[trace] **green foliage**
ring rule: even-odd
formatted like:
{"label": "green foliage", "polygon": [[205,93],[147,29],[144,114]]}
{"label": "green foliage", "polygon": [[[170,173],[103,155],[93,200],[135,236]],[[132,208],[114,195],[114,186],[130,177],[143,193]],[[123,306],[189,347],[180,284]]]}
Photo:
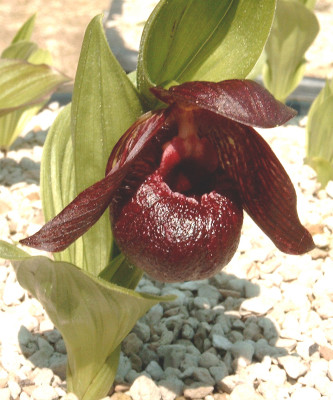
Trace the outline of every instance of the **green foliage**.
{"label": "green foliage", "polygon": [[317,173],[317,180],[321,183],[322,187],[326,186],[329,180],[333,180],[333,122],[332,118],[333,102],[333,80],[327,81],[325,86],[321,91],[313,103],[308,114],[307,128],[307,150],[305,162],[313,168],[314,168]]}
{"label": "green foliage", "polygon": [[154,305],[160,301],[170,301],[175,298],[171,296],[162,297],[138,293],[128,289],[109,283],[86,272],[69,263],[53,261],[45,257],[31,257],[26,253],[10,244],[0,241],[0,254],[10,256],[20,284],[32,294],[43,306],[50,318],[61,333],[65,342],[68,356],[67,381],[68,390],[76,393],[79,399],[86,400],[100,399],[106,395],[116,374],[120,347],[121,342],[131,330],[138,319],[143,315]]}
{"label": "green foliage", "polygon": [[182,0],[172,1],[162,0],[152,13],[145,26],[140,47],[138,65],[138,89],[153,105],[155,101],[149,91],[150,87],[160,85],[166,87],[176,83],[182,83],[186,81],[203,80],[217,81],[235,78],[245,78],[252,69],[263,49],[273,20],[275,5],[275,0],[256,0],[256,6],[253,5],[253,0],[204,0]]}
{"label": "green foliage", "polygon": [[52,63],[52,59],[49,52],[38,48],[37,44],[29,41],[33,30],[36,15],[32,15],[24,24],[17,33],[9,46],[3,50],[0,59],[0,149],[6,152],[22,131],[27,123],[43,106],[54,90],[68,79],[57,71],[46,65]]}
{"label": "green foliage", "polygon": [[275,97],[281,101],[285,101],[287,97],[298,85],[303,77],[306,63],[304,56],[305,53],[319,32],[319,24],[313,12],[302,3],[309,3],[309,2],[294,0],[278,0],[275,18],[269,38],[265,48],[265,54],[266,62],[263,69],[263,78],[265,86]]}

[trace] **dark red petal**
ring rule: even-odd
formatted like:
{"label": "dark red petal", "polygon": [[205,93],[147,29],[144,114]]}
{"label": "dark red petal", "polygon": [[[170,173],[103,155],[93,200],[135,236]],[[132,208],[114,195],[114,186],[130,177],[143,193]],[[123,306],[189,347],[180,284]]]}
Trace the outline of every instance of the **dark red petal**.
{"label": "dark red petal", "polygon": [[169,91],[159,87],[150,89],[154,95],[162,101],[168,104],[176,103],[193,106],[210,111],[230,119],[246,125],[267,128],[278,126],[283,124],[296,115],[296,111],[286,106],[282,103],[276,100],[269,92],[256,82],[249,80],[228,80],[220,82],[205,82],[197,81],[184,83],[178,86],[169,87]]}
{"label": "dark red petal", "polygon": [[208,112],[202,111],[197,113],[197,121],[199,125],[200,133],[208,137],[217,148],[220,161],[222,168],[236,181],[243,200],[243,207],[260,228],[264,231],[281,251],[291,254],[301,254],[313,249],[314,245],[311,235],[301,224],[298,217],[296,206],[296,193],[288,175],[279,161],[269,146],[264,140],[254,129]]}
{"label": "dark red petal", "polygon": [[[129,129],[124,135],[127,141],[132,143],[125,156],[121,158],[109,172],[106,177],[80,193],[67,207],[54,218],[43,226],[40,231],[28,238],[21,240],[21,243],[28,246],[51,252],[62,251],[88,230],[91,226],[97,222],[108,206],[115,192],[131,167],[147,144],[159,132],[169,111],[165,110],[157,113],[147,113],[133,125]],[[131,141],[131,137],[136,139]]]}

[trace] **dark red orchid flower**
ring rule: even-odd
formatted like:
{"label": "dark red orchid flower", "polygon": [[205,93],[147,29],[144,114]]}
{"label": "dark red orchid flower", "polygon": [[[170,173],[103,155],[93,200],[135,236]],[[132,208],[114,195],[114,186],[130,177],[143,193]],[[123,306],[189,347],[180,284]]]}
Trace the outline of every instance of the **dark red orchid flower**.
{"label": "dark red orchid flower", "polygon": [[129,261],[158,280],[168,282],[202,279],[213,275],[229,262],[238,246],[242,224],[244,209],[270,238],[281,251],[292,254],[302,254],[312,249],[314,245],[311,235],[300,223],[296,208],[296,196],[292,183],[281,164],[268,145],[251,126],[270,128],[284,123],[295,115],[295,111],[277,101],[261,86],[251,80],[228,80],[217,83],[207,82],[188,82],[166,90],[158,87],[151,89],[154,95],[169,107],[146,113],[125,132],[111,153],[104,178],[81,193],[59,214],[34,235],[21,241],[25,245],[53,252],[63,250],[91,227],[109,206],[112,231],[117,244]]}

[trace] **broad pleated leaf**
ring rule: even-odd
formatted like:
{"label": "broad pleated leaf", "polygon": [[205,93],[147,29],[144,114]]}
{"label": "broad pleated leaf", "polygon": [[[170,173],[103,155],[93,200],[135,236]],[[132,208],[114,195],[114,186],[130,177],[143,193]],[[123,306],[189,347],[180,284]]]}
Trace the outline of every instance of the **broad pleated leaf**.
{"label": "broad pleated leaf", "polygon": [[150,87],[160,85],[164,87],[169,86],[171,82],[183,83],[187,81],[200,80],[218,81],[236,78],[245,78],[252,69],[260,55],[267,39],[272,22],[275,8],[275,0],[256,0],[255,5],[252,0],[172,0],[162,0],[151,15],[145,26],[140,47],[138,66],[138,88],[152,103],[154,100],[149,92]]}
{"label": "broad pleated leaf", "polygon": [[300,2],[296,0],[278,0],[276,14],[269,38],[265,48],[267,62],[264,67],[263,73],[263,77],[266,88],[279,100],[285,101],[287,97],[298,85],[304,75],[305,65],[304,54],[315,38],[319,30],[319,25],[316,17],[313,12]]}
{"label": "broad pleated leaf", "polygon": [[[91,22],[87,28],[83,43],[74,86],[71,124],[72,132],[76,195],[105,176],[106,163],[113,147],[119,138],[138,117],[143,112],[138,93],[111,52],[106,39],[102,25],[102,16],[97,16]],[[97,275],[108,264],[112,243],[112,239],[109,218],[107,212],[94,227],[83,238],[84,246],[85,268]]]}
{"label": "broad pleated leaf", "polygon": [[64,75],[52,68],[43,64],[41,65],[34,65],[21,60],[0,59],[0,116],[12,111],[31,105],[39,103],[49,96],[57,87],[69,80]]}
{"label": "broad pleated leaf", "polygon": [[52,321],[63,336],[68,354],[67,383],[68,391],[74,392],[80,400],[95,400],[104,397],[110,389],[117,369],[119,351],[119,347],[122,341],[131,330],[138,319],[142,316],[154,305],[160,301],[170,301],[175,298],[171,296],[161,297],[139,293],[106,282],[89,274],[69,263],[61,262],[55,262],[45,257],[30,257],[24,252],[7,243],[0,241],[0,256],[13,256],[13,263],[19,283],[33,295],[43,306]]}
{"label": "broad pleated leaf", "polygon": [[1,57],[2,58],[28,60],[32,53],[36,51],[38,47],[36,43],[34,43],[27,41],[20,41],[18,42],[13,44],[8,47],[2,52]]}
{"label": "broad pleated leaf", "polygon": [[333,79],[331,82],[327,82],[325,86],[321,91],[313,103],[308,114],[307,131],[307,150],[306,163],[315,169],[317,173],[317,178],[323,187],[325,187],[329,180],[333,180],[333,126],[332,118],[333,102]]}
{"label": "broad pleated leaf", "polygon": [[[59,114],[49,131],[44,145],[41,166],[41,196],[44,216],[46,221],[50,220],[63,210],[69,202],[73,200],[76,194],[75,187],[75,172],[73,162],[73,154],[70,125],[71,111],[71,105],[67,105]],[[84,255],[84,251],[82,239],[80,238],[67,249],[59,253],[55,253],[54,256],[57,261],[67,261],[84,269],[88,269]]]}
{"label": "broad pleated leaf", "polygon": [[34,28],[36,16],[36,14],[33,14],[21,27],[14,37],[12,41],[12,45],[20,41],[29,41],[31,37]]}

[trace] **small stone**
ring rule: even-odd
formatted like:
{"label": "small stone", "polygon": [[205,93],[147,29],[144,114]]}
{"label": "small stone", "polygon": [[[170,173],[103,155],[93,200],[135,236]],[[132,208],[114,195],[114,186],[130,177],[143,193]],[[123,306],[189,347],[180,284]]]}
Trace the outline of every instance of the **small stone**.
{"label": "small stone", "polygon": [[192,376],[195,380],[200,382],[204,384],[210,385],[214,385],[215,383],[215,381],[211,376],[208,370],[204,368],[199,367],[194,369]]}
{"label": "small stone", "polygon": [[142,340],[145,343],[149,341],[150,337],[150,327],[147,325],[139,321],[138,321],[134,327],[132,331],[132,332],[136,334],[138,338]]}
{"label": "small stone", "polygon": [[314,388],[310,387],[300,387],[302,388],[297,388],[293,393],[290,398],[292,400],[317,400],[321,399],[321,395],[319,391]]}
{"label": "small stone", "polygon": [[115,380],[117,381],[115,382],[123,382],[127,373],[131,370],[132,366],[130,361],[128,357],[121,352],[120,355],[117,372]]}
{"label": "small stone", "polygon": [[327,374],[330,380],[333,381],[333,360],[330,360],[328,363],[328,372]]}
{"label": "small stone", "polygon": [[287,376],[285,370],[276,365],[272,365],[271,368],[269,376],[269,381],[271,382],[278,387],[279,387],[283,386],[287,379]]}
{"label": "small stone", "polygon": [[[56,340],[55,346],[55,350],[59,353],[63,354],[67,354],[66,346],[64,341],[61,337],[57,342]],[[55,338],[56,337],[52,338],[55,339]],[[52,340],[51,341],[52,343]]]}
{"label": "small stone", "polygon": [[8,388],[0,388],[0,400],[11,400],[11,396],[10,389]]}
{"label": "small stone", "polygon": [[253,343],[250,341],[246,341],[242,342],[237,342],[233,344],[231,348],[231,352],[235,358],[243,358],[246,362],[247,366],[248,365],[252,362],[252,358],[254,354],[255,350]]}
{"label": "small stone", "polygon": [[65,380],[66,379],[67,361],[67,355],[55,352],[50,358],[49,361],[49,367],[53,372],[55,375],[59,376],[61,380]]}
{"label": "small stone", "polygon": [[245,339],[249,339],[255,341],[256,341],[262,337],[261,329],[256,322],[252,322],[248,324],[247,324],[243,331],[244,340]]}
{"label": "small stone", "polygon": [[263,296],[256,296],[258,297],[253,297],[245,300],[241,305],[241,312],[245,314],[248,313],[254,313],[260,315],[265,315],[274,305],[274,301],[272,301],[272,299],[267,298]]}
{"label": "small stone", "polygon": [[138,336],[133,332],[131,332],[124,340],[122,344],[122,349],[126,355],[135,354],[139,352],[143,344],[142,340],[138,338]]}
{"label": "small stone", "polygon": [[220,361],[219,365],[218,366],[214,366],[209,368],[209,371],[211,375],[215,381],[216,385],[219,382],[228,375],[228,369],[226,365],[223,361]]}
{"label": "small stone", "polygon": [[209,302],[211,307],[213,307],[217,305],[221,297],[221,295],[217,288],[211,285],[207,284],[208,285],[201,285],[198,290],[198,296],[201,297],[207,298]]}
{"label": "small stone", "polygon": [[152,307],[146,315],[146,317],[145,317],[150,326],[156,326],[159,322],[161,319],[163,315],[163,308],[160,304],[156,304],[156,305]]}
{"label": "small stone", "polygon": [[153,360],[148,364],[146,368],[146,372],[156,381],[157,381],[161,380],[164,374],[164,372],[160,365],[155,361]]}
{"label": "small stone", "polygon": [[326,360],[328,361],[333,360],[333,348],[323,345],[322,344],[319,348],[320,355]]}
{"label": "small stone", "polygon": [[236,386],[240,383],[240,379],[238,375],[227,375],[229,376],[225,376],[222,380],[217,383],[217,387],[223,392],[225,392],[229,394],[233,391]]}
{"label": "small stone", "polygon": [[316,375],[315,380],[315,387],[323,396],[327,396],[332,399],[333,397],[333,382],[329,380],[330,379],[326,376],[320,376]]}
{"label": "small stone", "polygon": [[25,294],[25,291],[20,285],[17,281],[11,282],[7,280],[2,297],[2,299],[5,305],[10,306],[16,305],[20,304],[20,303],[23,298]]}
{"label": "small stone", "polygon": [[53,400],[58,399],[58,395],[56,390],[51,386],[47,385],[42,385],[42,386],[35,388],[32,393],[32,398],[35,400]]}
{"label": "small stone", "polygon": [[52,370],[46,368],[40,369],[37,368],[35,371],[36,374],[34,378],[33,377],[33,382],[38,386],[40,386],[44,384],[46,385],[50,385],[54,375],[53,374]]}
{"label": "small stone", "polygon": [[254,387],[252,385],[244,383],[236,386],[231,393],[229,400],[247,400],[249,399],[254,400],[263,400],[263,397],[255,391]]}
{"label": "small stone", "polygon": [[73,393],[68,393],[60,400],[79,400],[77,396]]}
{"label": "small stone", "polygon": [[182,337],[186,339],[193,339],[195,333],[193,327],[188,324],[184,324],[182,328],[181,333]]}
{"label": "small stone", "polygon": [[184,395],[186,398],[195,399],[201,399],[207,396],[213,392],[214,388],[213,386],[205,385],[201,383],[197,382],[185,387],[184,391]]}
{"label": "small stone", "polygon": [[20,385],[16,382],[12,380],[9,380],[8,383],[8,387],[10,391],[10,394],[13,399],[16,399],[19,395],[21,393],[21,389]]}
{"label": "small stone", "polygon": [[117,393],[113,393],[113,394],[110,398],[108,397],[104,399],[107,400],[105,399],[115,400],[131,400],[131,397],[128,395],[124,393],[118,392]]}
{"label": "small stone", "polygon": [[158,386],[160,390],[162,400],[174,400],[176,397],[181,395],[183,390],[184,385],[182,381],[176,378],[170,378],[167,380],[161,380],[158,382]]}
{"label": "small stone", "polygon": [[199,359],[199,366],[209,369],[208,368],[215,366],[216,366],[220,363],[220,359],[214,354],[211,352],[207,351],[203,353],[202,353]]}
{"label": "small stone", "polygon": [[164,370],[169,367],[175,368],[179,368],[181,363],[184,358],[186,352],[186,348],[183,346],[170,346],[170,351],[168,352],[164,355],[164,359],[163,366]]}
{"label": "small stone", "polygon": [[[55,329],[51,329],[53,330],[48,330],[43,333],[48,342],[53,343],[57,343],[61,341],[64,342],[59,331]],[[61,346],[65,346],[63,345],[61,344]],[[58,349],[57,351],[59,351]]]}
{"label": "small stone", "polygon": [[145,375],[139,375],[134,381],[129,391],[129,393],[133,400],[161,400],[161,394],[159,389],[157,385],[153,382],[151,378],[150,378]]}
{"label": "small stone", "polygon": [[142,361],[140,357],[136,354],[134,353],[129,356],[129,359],[131,363],[132,368],[138,372],[141,372],[142,370]]}
{"label": "small stone", "polygon": [[277,358],[280,364],[281,364],[290,378],[294,379],[298,379],[298,378],[306,373],[308,369],[307,365],[303,362],[299,356],[288,355]]}
{"label": "small stone", "polygon": [[214,347],[215,348],[221,350],[227,350],[231,349],[232,345],[232,343],[230,340],[223,336],[217,334],[213,334],[212,337],[212,344]]}

